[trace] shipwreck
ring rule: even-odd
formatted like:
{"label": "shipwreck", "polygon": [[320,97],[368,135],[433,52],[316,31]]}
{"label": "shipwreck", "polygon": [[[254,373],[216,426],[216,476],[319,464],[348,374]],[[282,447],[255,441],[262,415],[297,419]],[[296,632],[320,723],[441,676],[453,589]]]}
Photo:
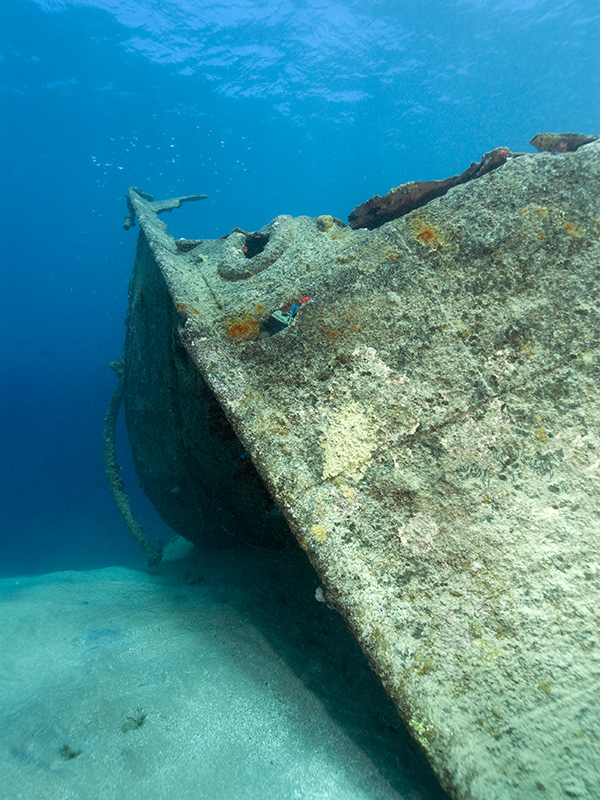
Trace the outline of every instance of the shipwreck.
{"label": "shipwreck", "polygon": [[322,581],[324,599],[341,613],[448,793],[459,799],[597,797],[599,789],[600,691],[600,142],[593,136],[577,142],[545,133],[540,154],[515,154],[497,147],[468,176],[443,187],[405,184],[385,199],[373,198],[349,226],[331,216],[279,216],[259,231],[235,230],[218,240],[173,239],[160,215],[202,195],[159,201],[135,187],[128,190],[126,228],[139,222],[140,230],[129,296],[125,346],[105,431],[106,464],[118,504],[153,564],[160,560],[160,547],[150,544],[131,515],[118,473],[112,431],[122,397],[136,469],[145,492],[169,526],[198,545],[236,540],[282,547],[295,536]]}

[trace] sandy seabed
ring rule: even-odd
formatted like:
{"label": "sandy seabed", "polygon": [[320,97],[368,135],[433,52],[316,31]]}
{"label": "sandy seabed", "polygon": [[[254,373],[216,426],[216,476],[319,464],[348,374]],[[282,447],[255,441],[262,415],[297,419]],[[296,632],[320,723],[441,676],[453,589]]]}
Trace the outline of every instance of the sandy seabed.
{"label": "sandy seabed", "polygon": [[316,579],[300,551],[216,551],[199,554],[180,539],[169,546],[166,560],[156,569],[115,567],[87,572],[64,572],[0,580],[0,794],[4,800],[139,798],[282,799],[430,800],[446,797],[337,613],[315,600]]}

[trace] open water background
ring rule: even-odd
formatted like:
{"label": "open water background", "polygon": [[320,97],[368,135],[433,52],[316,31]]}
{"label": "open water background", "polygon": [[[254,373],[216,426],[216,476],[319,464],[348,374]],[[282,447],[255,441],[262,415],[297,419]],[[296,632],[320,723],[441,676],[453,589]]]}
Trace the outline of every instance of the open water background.
{"label": "open water background", "polygon": [[[255,231],[280,213],[346,217],[355,205],[404,181],[443,178],[461,171],[495,145],[530,151],[529,139],[539,131],[600,133],[600,8],[595,0],[345,0],[222,0],[0,0],[0,173],[2,180],[0,224],[3,302],[1,334],[0,576],[138,563],[142,557],[114,508],[103,471],[101,436],[105,409],[115,381],[107,364],[121,355],[129,278],[138,230],[122,230],[126,187],[137,184],[156,198],[206,192],[210,199],[184,207],[165,219],[176,236],[207,238],[223,235],[236,226]],[[138,491],[121,430],[120,455],[129,492],[151,538],[170,535]]]}

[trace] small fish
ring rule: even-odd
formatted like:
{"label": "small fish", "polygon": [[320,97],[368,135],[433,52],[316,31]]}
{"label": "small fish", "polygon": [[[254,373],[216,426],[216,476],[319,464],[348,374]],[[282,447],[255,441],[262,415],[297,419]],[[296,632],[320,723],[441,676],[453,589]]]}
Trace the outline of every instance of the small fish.
{"label": "small fish", "polygon": [[308,295],[301,298],[290,301],[283,304],[275,311],[261,324],[257,338],[259,340],[269,337],[285,329],[291,325],[295,318],[300,308],[314,299]]}

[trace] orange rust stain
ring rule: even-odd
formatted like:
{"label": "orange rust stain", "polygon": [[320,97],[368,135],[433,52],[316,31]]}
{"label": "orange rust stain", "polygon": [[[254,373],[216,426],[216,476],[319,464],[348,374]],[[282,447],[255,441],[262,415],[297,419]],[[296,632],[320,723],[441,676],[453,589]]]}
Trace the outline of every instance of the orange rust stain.
{"label": "orange rust stain", "polygon": [[200,312],[195,308],[187,305],[181,302],[177,302],[179,303],[176,303],[176,307],[177,311],[183,310],[188,311],[190,311],[199,316],[200,316]]}
{"label": "orange rust stain", "polygon": [[437,240],[437,235],[434,230],[430,227],[426,227],[417,234],[417,238],[422,242],[431,244]]}
{"label": "orange rust stain", "polygon": [[253,339],[258,335],[259,327],[258,321],[248,315],[243,316],[230,322],[227,327],[227,337],[234,339]]}
{"label": "orange rust stain", "polygon": [[430,224],[421,219],[418,218],[410,221],[410,225],[412,232],[415,237],[421,244],[431,246],[429,247],[440,246],[444,244],[443,240],[438,231]]}
{"label": "orange rust stain", "polygon": [[581,237],[583,231],[581,227],[573,224],[569,222],[566,222],[565,225],[566,230],[575,237],[577,238]]}
{"label": "orange rust stain", "polygon": [[545,240],[546,238],[546,236],[542,234],[540,234],[539,237],[540,240]]}

